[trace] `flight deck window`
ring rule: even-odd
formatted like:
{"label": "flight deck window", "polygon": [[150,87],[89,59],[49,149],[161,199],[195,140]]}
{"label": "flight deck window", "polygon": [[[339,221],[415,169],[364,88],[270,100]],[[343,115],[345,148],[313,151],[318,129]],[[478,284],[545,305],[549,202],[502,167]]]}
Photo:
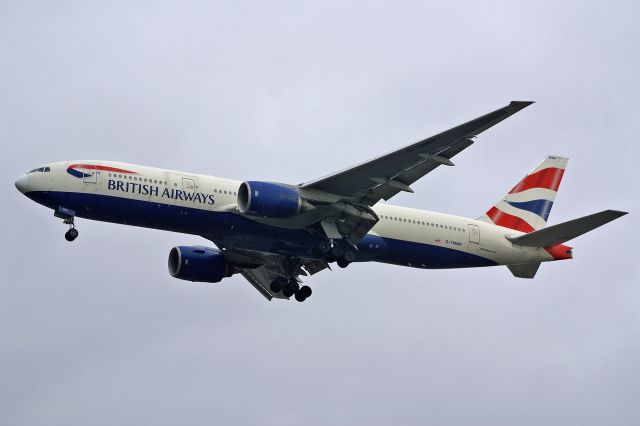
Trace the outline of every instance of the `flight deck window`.
{"label": "flight deck window", "polygon": [[50,172],[50,167],[45,167],[44,170],[44,172]]}

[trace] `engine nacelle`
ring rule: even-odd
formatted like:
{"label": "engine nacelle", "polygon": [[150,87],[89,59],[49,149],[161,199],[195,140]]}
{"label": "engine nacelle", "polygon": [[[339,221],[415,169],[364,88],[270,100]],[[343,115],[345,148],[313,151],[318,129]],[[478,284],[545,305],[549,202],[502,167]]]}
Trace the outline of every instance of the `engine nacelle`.
{"label": "engine nacelle", "polygon": [[178,246],[171,249],[168,260],[168,266],[170,275],[175,278],[196,282],[202,282],[215,283],[219,282],[224,278],[232,275],[233,271],[233,267],[228,263],[221,252],[212,248],[196,246]]}
{"label": "engine nacelle", "polygon": [[302,210],[303,206],[303,200],[296,189],[275,183],[255,181],[248,181],[242,183],[238,191],[238,195],[237,202],[239,211],[244,214],[251,214],[265,217],[276,218],[288,218],[294,216]]}

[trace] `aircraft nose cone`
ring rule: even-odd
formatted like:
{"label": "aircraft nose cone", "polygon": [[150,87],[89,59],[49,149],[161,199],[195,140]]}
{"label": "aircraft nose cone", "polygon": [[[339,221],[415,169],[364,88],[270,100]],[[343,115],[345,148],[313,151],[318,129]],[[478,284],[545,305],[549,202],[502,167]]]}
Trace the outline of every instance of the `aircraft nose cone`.
{"label": "aircraft nose cone", "polygon": [[18,190],[22,193],[24,194],[28,189],[28,179],[27,175],[22,175],[15,181],[15,185]]}

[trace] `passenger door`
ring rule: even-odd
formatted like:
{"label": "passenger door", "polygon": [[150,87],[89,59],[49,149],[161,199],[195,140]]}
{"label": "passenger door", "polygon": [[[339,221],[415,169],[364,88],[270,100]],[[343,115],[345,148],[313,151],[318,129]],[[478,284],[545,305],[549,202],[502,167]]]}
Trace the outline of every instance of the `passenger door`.
{"label": "passenger door", "polygon": [[194,179],[190,178],[182,178],[182,187],[183,191],[192,193],[196,191],[196,184]]}
{"label": "passenger door", "polygon": [[98,171],[94,166],[88,165],[84,167],[79,168],[83,175],[82,180],[82,188],[84,192],[92,193],[97,192],[97,183]]}
{"label": "passenger door", "polygon": [[480,231],[478,226],[476,225],[470,224],[468,225],[469,229],[469,243],[476,244],[474,245],[479,245],[480,241]]}

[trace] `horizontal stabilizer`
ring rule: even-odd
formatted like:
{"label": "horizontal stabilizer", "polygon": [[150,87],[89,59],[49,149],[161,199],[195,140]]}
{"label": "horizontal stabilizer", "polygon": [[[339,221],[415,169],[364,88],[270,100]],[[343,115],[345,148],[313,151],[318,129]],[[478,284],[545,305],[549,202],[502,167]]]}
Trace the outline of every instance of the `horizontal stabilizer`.
{"label": "horizontal stabilizer", "polygon": [[611,210],[604,211],[569,221],[516,237],[507,237],[508,240],[518,245],[532,247],[548,247],[563,243],[579,236],[627,214],[626,212]]}

